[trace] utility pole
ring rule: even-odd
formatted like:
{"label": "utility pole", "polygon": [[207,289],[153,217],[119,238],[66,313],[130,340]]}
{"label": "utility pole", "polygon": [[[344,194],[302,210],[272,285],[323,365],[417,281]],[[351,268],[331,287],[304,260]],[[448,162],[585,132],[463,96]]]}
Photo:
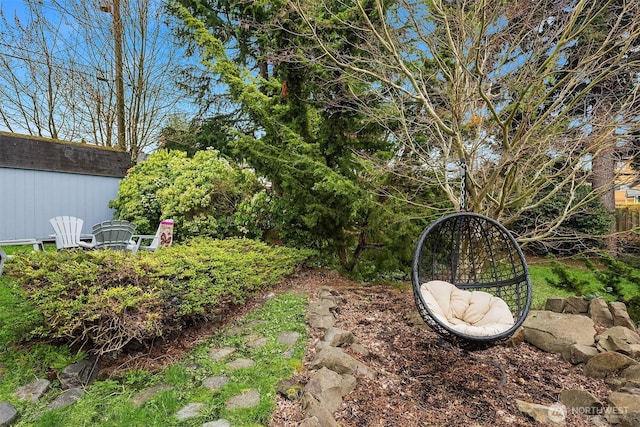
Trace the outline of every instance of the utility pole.
{"label": "utility pole", "polygon": [[118,147],[125,152],[127,149],[126,141],[125,122],[124,93],[123,68],[123,26],[120,14],[120,0],[113,0],[113,9],[114,39],[115,61],[116,107],[117,133]]}

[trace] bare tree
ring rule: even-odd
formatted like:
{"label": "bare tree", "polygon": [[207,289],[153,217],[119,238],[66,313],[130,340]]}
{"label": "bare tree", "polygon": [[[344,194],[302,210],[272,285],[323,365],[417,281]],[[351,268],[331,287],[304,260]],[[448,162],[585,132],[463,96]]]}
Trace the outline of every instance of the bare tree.
{"label": "bare tree", "polygon": [[[483,213],[509,224],[558,194],[564,195],[564,208],[556,220],[539,224],[519,240],[525,242],[548,238],[570,214],[582,210],[591,199],[578,197],[578,188],[590,184],[592,160],[604,157],[638,130],[640,114],[638,95],[640,20],[640,2],[620,1],[615,15],[608,13],[607,6],[580,0],[546,1],[513,0],[451,1],[400,0],[396,2],[344,0],[340,2],[292,0],[290,7],[306,21],[305,35],[316,40],[316,50],[307,53],[307,59],[338,71],[341,82],[360,103],[358,109],[389,128],[398,144],[395,161],[379,165],[399,171],[413,180],[416,189],[425,184],[438,186],[446,193],[452,208],[459,208],[460,196],[459,158],[467,160],[467,209]],[[607,102],[603,104],[602,83],[630,77],[636,82],[617,92],[607,94]],[[348,40],[335,40],[331,28],[345,27],[358,36]],[[597,43],[590,43],[587,34],[606,27],[606,33]],[[607,176],[608,183],[591,192],[592,199],[611,188],[613,176]],[[571,55],[571,69],[566,66]],[[614,19],[603,26],[601,21]]]}
{"label": "bare tree", "polygon": [[68,125],[71,120],[70,115],[60,111],[65,96],[76,91],[67,76],[71,71],[55,58],[55,52],[64,43],[56,31],[61,23],[49,22],[44,15],[42,9],[30,6],[22,18],[15,17],[11,21],[0,9],[0,22],[2,29],[0,65],[0,115],[3,125],[10,130],[25,131],[33,135],[58,138],[60,134],[72,132]]}
{"label": "bare tree", "polygon": [[[117,147],[117,110],[116,71],[114,67],[114,5],[107,1],[101,4],[79,0],[59,1],[22,0],[29,12],[29,16],[8,18],[7,12],[2,12],[3,44],[0,54],[0,119],[7,129],[36,135],[75,140],[81,139],[91,143],[112,147]],[[124,112],[126,149],[135,158],[142,149],[153,146],[166,119],[177,112],[182,96],[174,83],[176,64],[183,60],[182,54],[173,40],[162,0],[120,0],[123,57],[122,72],[124,83]]]}

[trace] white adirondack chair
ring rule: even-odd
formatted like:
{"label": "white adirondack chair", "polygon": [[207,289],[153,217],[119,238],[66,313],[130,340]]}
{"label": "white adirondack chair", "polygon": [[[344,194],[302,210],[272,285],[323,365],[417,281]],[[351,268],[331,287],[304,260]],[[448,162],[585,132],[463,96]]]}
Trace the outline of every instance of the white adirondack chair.
{"label": "white adirondack chair", "polygon": [[78,247],[87,248],[91,248],[95,247],[95,243],[91,234],[92,242],[88,243],[81,240],[82,234],[83,220],[72,216],[59,216],[50,219],[49,221],[55,232],[55,238],[57,250],[68,248],[74,248]]}
{"label": "white adirondack chair", "polygon": [[[126,248],[136,253],[139,250],[155,251],[159,246],[170,246],[173,239],[173,226],[174,222],[172,219],[162,220],[155,235],[134,235],[132,238],[133,243]],[[142,241],[148,241],[152,241],[147,245],[142,245]]]}

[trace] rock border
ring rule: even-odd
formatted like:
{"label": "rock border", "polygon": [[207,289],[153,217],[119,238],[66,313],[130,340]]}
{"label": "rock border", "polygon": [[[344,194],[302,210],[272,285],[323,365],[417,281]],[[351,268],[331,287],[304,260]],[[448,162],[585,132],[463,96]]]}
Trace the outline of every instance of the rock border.
{"label": "rock border", "polygon": [[558,397],[562,407],[553,405],[542,409],[536,403],[518,402],[518,407],[525,413],[537,420],[551,424],[561,425],[565,422],[562,413],[568,411],[594,417],[594,422],[606,422],[623,426],[640,426],[640,336],[634,323],[627,312],[626,305],[621,302],[608,303],[602,298],[588,299],[580,295],[567,298],[551,297],[546,301],[545,310],[532,310],[521,328],[526,342],[544,351],[559,354],[564,360],[576,365],[583,365],[583,375],[594,378],[602,378],[612,391],[608,397],[606,406],[586,390],[563,390]]}

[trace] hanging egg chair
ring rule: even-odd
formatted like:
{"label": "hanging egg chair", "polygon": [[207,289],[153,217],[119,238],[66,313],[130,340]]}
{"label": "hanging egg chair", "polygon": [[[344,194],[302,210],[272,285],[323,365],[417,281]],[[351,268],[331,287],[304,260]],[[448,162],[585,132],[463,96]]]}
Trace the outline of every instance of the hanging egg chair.
{"label": "hanging egg chair", "polygon": [[[507,339],[522,325],[529,311],[531,299],[531,284],[525,259],[521,249],[510,232],[497,221],[479,214],[462,211],[444,217],[430,224],[420,235],[414,255],[412,273],[412,282],[415,301],[422,318],[431,329],[447,340],[463,348],[483,348]],[[466,167],[463,161],[463,177],[461,193],[461,208],[464,209]]]}

